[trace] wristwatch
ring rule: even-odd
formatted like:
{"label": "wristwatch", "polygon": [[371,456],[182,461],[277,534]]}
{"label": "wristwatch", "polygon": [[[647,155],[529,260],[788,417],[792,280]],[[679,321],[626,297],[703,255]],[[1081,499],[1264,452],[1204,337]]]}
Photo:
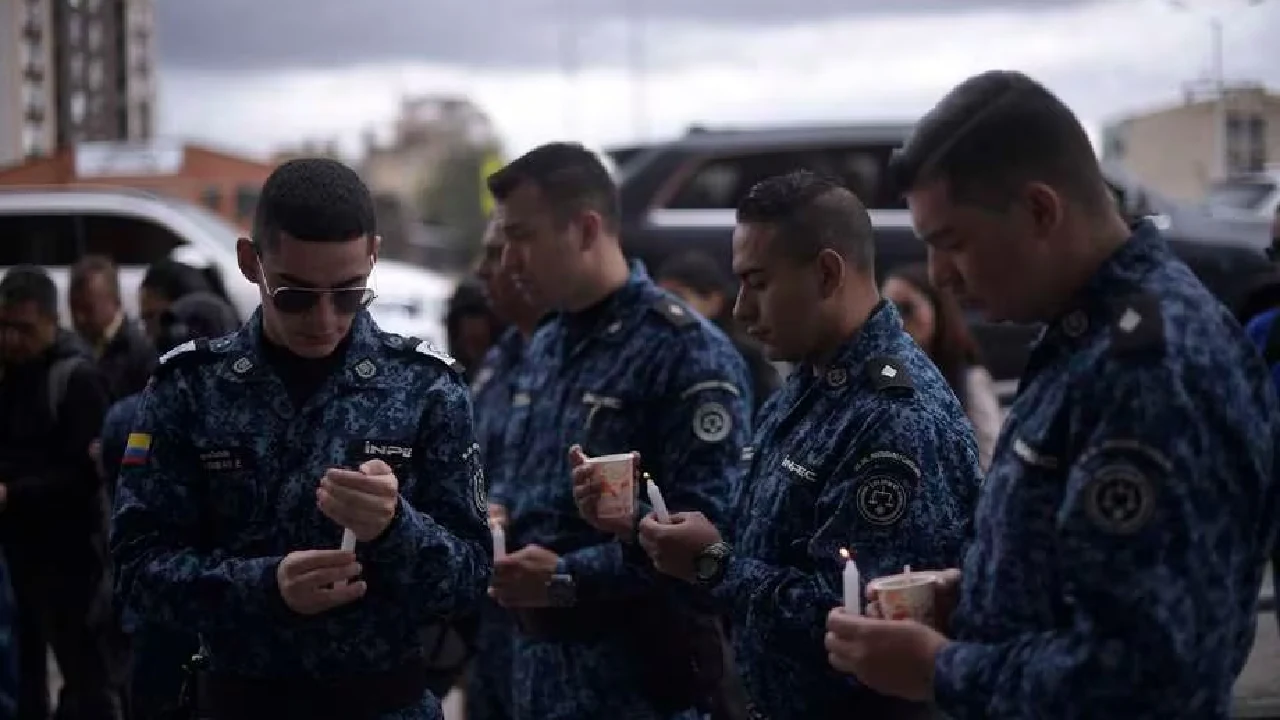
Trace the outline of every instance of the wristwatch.
{"label": "wristwatch", "polygon": [[723,579],[732,550],[731,546],[724,542],[716,542],[702,550],[696,557],[694,561],[695,583],[699,586],[707,588],[714,587]]}
{"label": "wristwatch", "polygon": [[549,604],[553,607],[570,607],[576,603],[576,586],[573,578],[562,559],[557,564],[555,572],[547,583],[547,593]]}

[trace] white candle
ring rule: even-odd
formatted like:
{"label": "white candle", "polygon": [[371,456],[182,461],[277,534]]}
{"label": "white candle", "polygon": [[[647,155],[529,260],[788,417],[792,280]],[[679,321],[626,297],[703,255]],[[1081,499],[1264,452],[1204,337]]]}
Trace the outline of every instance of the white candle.
{"label": "white candle", "polygon": [[843,589],[844,609],[847,614],[862,615],[862,598],[859,571],[853,558],[847,550],[842,548],[839,552],[845,560],[845,566],[843,572]]}
{"label": "white candle", "polygon": [[[357,540],[352,530],[348,529],[344,529],[340,549],[345,552],[353,552],[355,548]],[[339,580],[334,583],[334,587],[341,587],[347,584],[347,580]]]}
{"label": "white candle", "polygon": [[659,522],[666,523],[670,522],[670,515],[664,499],[658,486],[649,478],[647,482],[647,492],[650,503],[654,507],[654,512]]}
{"label": "white candle", "polygon": [[493,546],[493,556],[494,560],[504,557],[506,553],[505,533],[500,523],[496,522],[490,522],[490,526]]}

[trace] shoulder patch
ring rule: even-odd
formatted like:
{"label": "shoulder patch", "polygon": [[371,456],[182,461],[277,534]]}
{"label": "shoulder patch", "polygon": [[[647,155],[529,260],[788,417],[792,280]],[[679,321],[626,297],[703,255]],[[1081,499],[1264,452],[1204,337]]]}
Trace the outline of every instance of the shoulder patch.
{"label": "shoulder patch", "polygon": [[664,294],[653,303],[653,309],[675,326],[680,327],[694,323],[697,319],[693,311],[687,308],[674,298]]}
{"label": "shoulder patch", "polygon": [[154,374],[157,378],[162,377],[180,367],[196,365],[213,360],[219,353],[211,347],[209,340],[202,338],[183,343],[171,349],[160,357]]}
{"label": "shoulder patch", "polygon": [[1165,344],[1164,322],[1159,302],[1159,298],[1153,295],[1142,293],[1119,298],[1112,305],[1110,350],[1112,354],[1123,355],[1139,352],[1163,351]]}
{"label": "shoulder patch", "polygon": [[873,387],[879,392],[914,392],[914,384],[904,365],[895,358],[884,356],[870,358],[866,365],[866,371]]}
{"label": "shoulder patch", "polygon": [[428,357],[461,375],[465,372],[461,364],[456,360],[446,353],[436,348],[431,342],[414,337],[406,337],[390,334],[385,339],[387,345],[391,348],[409,352],[411,354]]}

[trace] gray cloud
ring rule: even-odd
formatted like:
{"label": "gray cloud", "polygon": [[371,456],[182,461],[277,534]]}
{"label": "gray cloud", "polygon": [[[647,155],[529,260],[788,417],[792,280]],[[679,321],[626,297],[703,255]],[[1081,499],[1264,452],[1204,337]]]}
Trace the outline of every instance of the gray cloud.
{"label": "gray cloud", "polygon": [[[651,38],[664,37],[663,29],[672,26],[713,26],[723,29],[799,25],[852,16],[874,16],[1009,9],[1025,12],[1114,0],[793,0],[461,0],[165,0],[156,4],[160,60],[172,68],[234,73],[346,67],[352,64],[415,61],[484,69],[534,69],[554,67],[563,61],[568,35],[583,65],[616,64],[622,60],[623,26],[630,18],[642,17]],[[660,47],[651,51],[651,62],[660,63],[673,58]],[[618,52],[596,52],[604,47]]]}

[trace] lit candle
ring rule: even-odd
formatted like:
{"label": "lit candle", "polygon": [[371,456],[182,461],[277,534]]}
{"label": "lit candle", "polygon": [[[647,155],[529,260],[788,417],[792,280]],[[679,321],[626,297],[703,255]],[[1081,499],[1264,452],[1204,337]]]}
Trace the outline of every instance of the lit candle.
{"label": "lit candle", "polygon": [[492,537],[493,549],[493,556],[494,560],[504,557],[506,554],[505,532],[501,524],[495,521],[489,522]]}
{"label": "lit candle", "polygon": [[647,492],[650,503],[654,507],[654,512],[659,522],[666,523],[670,522],[670,515],[660,490],[652,478],[646,474],[646,480]]}
{"label": "lit candle", "polygon": [[844,609],[847,614],[862,615],[862,598],[859,572],[853,556],[847,549],[841,548],[839,552],[845,560],[845,566],[843,572],[843,585]]}

